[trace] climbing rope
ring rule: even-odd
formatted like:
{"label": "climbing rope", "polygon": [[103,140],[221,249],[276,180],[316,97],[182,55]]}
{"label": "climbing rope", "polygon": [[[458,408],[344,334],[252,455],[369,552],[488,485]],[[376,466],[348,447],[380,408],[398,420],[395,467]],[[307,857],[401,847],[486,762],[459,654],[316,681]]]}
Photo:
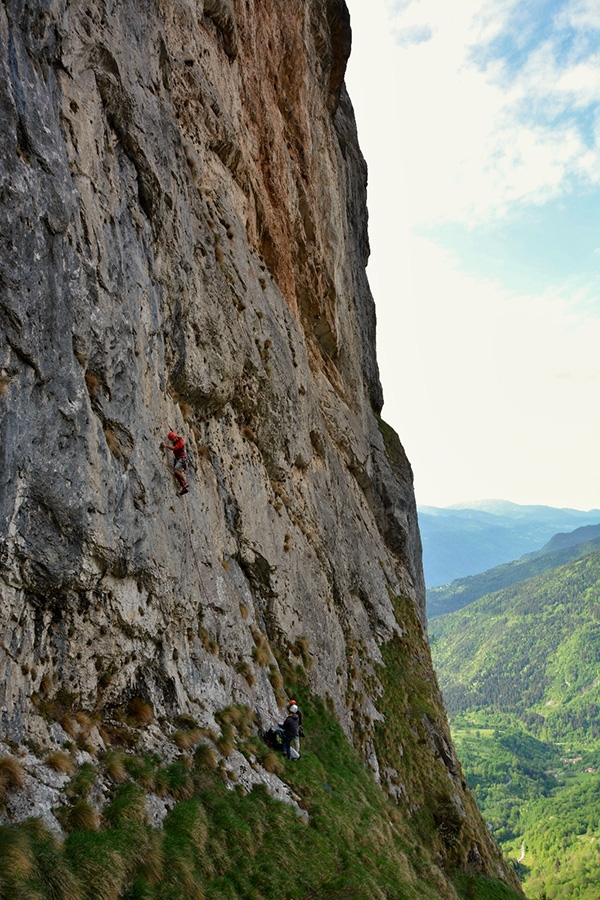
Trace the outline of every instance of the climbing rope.
{"label": "climbing rope", "polygon": [[199,579],[201,592],[208,603],[209,598],[203,583],[202,576],[192,537],[191,527],[187,511],[187,505],[185,502],[186,495],[181,496],[185,524],[192,553]]}

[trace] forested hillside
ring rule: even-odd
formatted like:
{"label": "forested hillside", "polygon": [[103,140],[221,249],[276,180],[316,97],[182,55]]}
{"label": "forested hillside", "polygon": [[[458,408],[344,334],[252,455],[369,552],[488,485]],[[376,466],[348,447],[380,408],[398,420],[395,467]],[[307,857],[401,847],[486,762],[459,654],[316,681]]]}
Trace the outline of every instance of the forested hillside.
{"label": "forested hillside", "polygon": [[[427,589],[427,613],[429,618],[458,610],[486,595],[552,570],[571,561],[581,558],[600,549],[600,537],[588,537],[597,526],[582,527],[571,534],[557,534],[539,551],[529,554],[517,560],[497,566],[482,573],[455,580],[449,584]],[[587,536],[577,541],[576,535]]]}
{"label": "forested hillside", "polygon": [[468,782],[493,833],[508,857],[513,860],[529,897],[562,900],[597,900],[600,896],[600,720],[600,550],[550,572],[486,596],[455,613],[434,619],[430,624],[435,664],[449,713],[455,742]]}

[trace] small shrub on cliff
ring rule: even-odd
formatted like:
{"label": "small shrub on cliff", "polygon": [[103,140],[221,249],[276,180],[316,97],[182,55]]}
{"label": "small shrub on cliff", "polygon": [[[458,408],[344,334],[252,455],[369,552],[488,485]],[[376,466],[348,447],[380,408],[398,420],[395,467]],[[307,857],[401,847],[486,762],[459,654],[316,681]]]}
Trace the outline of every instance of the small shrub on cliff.
{"label": "small shrub on cliff", "polygon": [[78,800],[71,806],[63,806],[56,810],[54,812],[63,829],[68,832],[94,830],[99,828],[100,820],[98,812],[95,807],[85,800]]}
{"label": "small shrub on cliff", "polygon": [[97,772],[95,768],[92,764],[86,762],[82,765],[66,788],[66,793],[68,797],[73,798],[87,799],[93,788],[96,782],[97,776]]}
{"label": "small shrub on cliff", "polygon": [[109,777],[115,784],[119,784],[125,781],[127,777],[127,771],[125,763],[125,757],[123,753],[116,751],[107,754],[104,760],[105,769]]}
{"label": "small shrub on cliff", "polygon": [[269,644],[266,638],[257,629],[252,629],[252,635],[255,645],[252,651],[253,658],[258,665],[265,666],[269,664],[271,657]]}
{"label": "small shrub on cliff", "polygon": [[251,732],[256,719],[256,715],[250,707],[240,704],[235,704],[227,707],[216,714],[215,718],[223,725],[231,726],[243,737],[248,736]]}
{"label": "small shrub on cliff", "polygon": [[222,726],[222,731],[216,742],[220,753],[227,758],[232,752],[235,745],[235,735],[233,727],[229,724],[225,723]]}
{"label": "small shrub on cliff", "polygon": [[261,758],[261,763],[263,767],[267,772],[278,775],[282,774],[285,769],[284,757],[279,753],[272,750],[267,750]]}
{"label": "small shrub on cliff", "polygon": [[11,791],[21,789],[24,784],[24,771],[20,762],[13,757],[2,757],[0,760],[0,804],[5,804]]}
{"label": "small shrub on cliff", "polygon": [[269,666],[269,678],[275,695],[276,701],[279,707],[285,706],[287,698],[284,689],[284,683],[282,675],[278,668],[274,665]]}
{"label": "small shrub on cliff", "polygon": [[211,770],[215,768],[217,763],[217,758],[214,749],[209,745],[205,743],[201,743],[196,749],[194,753],[194,762],[197,768]]}
{"label": "small shrub on cliff", "polygon": [[58,750],[49,753],[46,758],[46,764],[56,772],[60,774],[67,774],[71,775],[75,770],[75,763],[71,755],[63,751]]}
{"label": "small shrub on cliff", "polygon": [[103,385],[101,378],[92,372],[87,372],[84,377],[89,395],[92,400],[96,399]]}
{"label": "small shrub on cliff", "polygon": [[106,807],[103,814],[106,823],[114,827],[133,824],[143,826],[146,821],[146,799],[145,792],[136,784],[129,781],[115,789],[111,801]]}
{"label": "small shrub on cliff", "polygon": [[139,697],[133,697],[130,701],[127,707],[128,718],[135,724],[139,726],[145,726],[151,724],[154,720],[154,714],[152,706],[149,702]]}
{"label": "small shrub on cliff", "polygon": [[205,650],[215,656],[219,656],[219,646],[217,641],[211,637],[205,626],[198,626],[198,636],[200,639]]}
{"label": "small shrub on cliff", "polygon": [[172,740],[176,745],[179,748],[183,750],[189,750],[198,743],[202,736],[202,730],[198,728],[192,729],[178,729],[172,736]]}
{"label": "small shrub on cliff", "polygon": [[190,799],[193,795],[194,791],[194,784],[189,769],[190,762],[184,759],[180,759],[157,771],[156,778],[156,790],[158,794],[171,793],[175,799],[181,801]]}
{"label": "small shrub on cliff", "polygon": [[236,663],[235,668],[238,673],[243,676],[249,686],[252,687],[255,682],[255,678],[253,670],[251,666],[247,662],[240,660]]}
{"label": "small shrub on cliff", "polygon": [[123,755],[123,764],[127,772],[140,786],[148,791],[154,791],[156,788],[157,771],[159,763],[159,759],[151,756]]}
{"label": "small shrub on cliff", "polygon": [[303,636],[299,636],[291,647],[292,652],[296,656],[301,658],[304,666],[308,670],[312,665],[313,660],[310,655],[308,639]]}

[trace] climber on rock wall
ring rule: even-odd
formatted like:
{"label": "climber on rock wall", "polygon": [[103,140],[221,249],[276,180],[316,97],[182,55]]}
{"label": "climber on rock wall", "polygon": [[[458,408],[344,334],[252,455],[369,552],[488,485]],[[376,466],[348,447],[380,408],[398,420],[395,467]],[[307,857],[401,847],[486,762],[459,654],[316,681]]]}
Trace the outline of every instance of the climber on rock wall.
{"label": "climber on rock wall", "polygon": [[168,434],[168,442],[162,441],[161,448],[173,451],[174,455],[173,472],[181,486],[179,493],[180,496],[186,494],[189,489],[189,485],[186,475],[188,462],[184,439],[178,435],[171,429]]}

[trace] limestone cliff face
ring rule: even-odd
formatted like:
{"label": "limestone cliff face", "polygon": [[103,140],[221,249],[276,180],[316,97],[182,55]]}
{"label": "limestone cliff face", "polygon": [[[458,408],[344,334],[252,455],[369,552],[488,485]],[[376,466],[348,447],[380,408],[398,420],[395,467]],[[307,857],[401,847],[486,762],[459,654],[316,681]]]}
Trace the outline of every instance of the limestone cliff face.
{"label": "limestone cliff face", "polygon": [[[368,253],[365,168],[343,79],[352,37],[344,0],[5,0],[0,9],[0,257],[1,379],[0,707],[2,736],[13,742],[62,743],[66,724],[47,714],[53,701],[69,696],[71,707],[106,719],[135,700],[146,703],[163,726],[148,726],[156,747],[171,718],[184,712],[213,727],[215,712],[236,700],[276,715],[282,701],[280,660],[305,663],[311,690],[329,701],[379,779],[412,814],[427,799],[428,783],[410,784],[377,748],[376,723],[382,721],[381,649],[399,639],[437,713],[413,721],[414,736],[467,820],[462,859],[497,873],[499,859],[464,789],[431,670],[424,630],[424,587],[411,470],[396,435],[378,417],[382,402],[375,352],[375,312],[365,272]],[[161,442],[171,427],[184,436],[192,456],[190,493],[180,499]],[[88,750],[104,746],[107,731],[88,727]],[[393,598],[404,598],[404,619]]]}

